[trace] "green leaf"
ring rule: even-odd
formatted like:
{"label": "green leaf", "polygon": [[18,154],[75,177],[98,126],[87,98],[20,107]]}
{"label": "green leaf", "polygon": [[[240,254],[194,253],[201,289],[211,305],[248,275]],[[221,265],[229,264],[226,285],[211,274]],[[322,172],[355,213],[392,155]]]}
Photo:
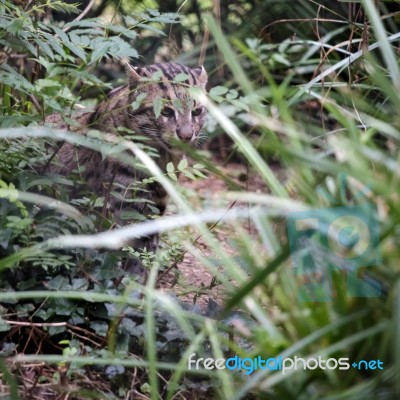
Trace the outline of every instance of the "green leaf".
{"label": "green leaf", "polygon": [[53,39],[55,38],[51,35],[47,33],[43,33],[43,36],[46,38],[47,42],[57,54],[59,54],[61,57],[66,58],[66,54],[63,48],[58,39]]}
{"label": "green leaf", "polygon": [[72,43],[68,41],[69,42],[64,41],[63,44],[73,53],[77,56],[84,61],[86,61],[86,54],[82,49],[80,46],[72,44]]}
{"label": "green leaf", "polygon": [[6,65],[1,66],[5,69],[8,67],[9,72],[4,71],[0,71],[0,82],[11,86],[18,89],[24,90],[28,92],[33,90],[34,86],[24,77],[18,73],[10,67]]}
{"label": "green leaf", "polygon": [[68,36],[63,30],[56,26],[52,26],[52,27],[55,32],[59,37],[62,41],[63,44],[65,45],[66,42],[69,42],[69,38]]}
{"label": "green leaf", "polygon": [[131,103],[131,109],[134,111],[140,108],[141,103],[137,101],[135,101]]}
{"label": "green leaf", "polygon": [[215,86],[217,87],[213,87],[210,91],[209,94],[211,97],[224,95],[225,94],[227,93],[229,89],[225,87],[221,86]]}
{"label": "green leaf", "polygon": [[161,70],[157,70],[159,71],[154,72],[151,77],[151,80],[158,81],[164,77],[163,72]]}
{"label": "green leaf", "polygon": [[182,172],[185,176],[189,178],[189,179],[196,180],[196,179],[195,175],[191,172],[187,170]]}
{"label": "green leaf", "polygon": [[91,44],[94,49],[94,50],[91,56],[90,63],[95,63],[101,60],[107,53],[110,47],[110,43],[108,43],[106,39],[105,41],[103,38],[97,38],[93,40],[92,40]]}
{"label": "green leaf", "polygon": [[131,104],[131,107],[133,111],[138,110],[141,105],[143,101],[147,96],[147,93],[140,93],[136,98]]}
{"label": "green leaf", "polygon": [[232,100],[237,98],[238,96],[238,92],[234,89],[230,89],[226,96],[227,101],[228,100]]}
{"label": "green leaf", "polygon": [[24,25],[24,20],[21,16],[21,18],[15,18],[7,27],[7,31],[12,34],[15,35],[16,35],[23,29]]}
{"label": "green leaf", "polygon": [[44,53],[52,60],[54,59],[54,54],[52,50],[49,45],[45,42],[39,39],[34,39],[35,42],[38,46],[40,51]]}
{"label": "green leaf", "polygon": [[192,168],[197,169],[205,169],[205,166],[204,165],[200,163],[195,163],[197,164],[194,164]]}
{"label": "green leaf", "polygon": [[194,175],[195,175],[202,178],[206,178],[208,177],[204,174],[200,170],[194,169],[192,171]]}
{"label": "green leaf", "polygon": [[283,55],[275,53],[275,54],[272,55],[272,59],[277,62],[284,65],[288,66],[292,65],[290,63]]}
{"label": "green leaf", "polygon": [[138,52],[127,42],[121,38],[117,36],[116,36],[106,39],[109,45],[108,53],[112,56],[116,58],[123,58],[123,57],[127,58],[131,57],[134,58],[138,58]]}
{"label": "green leaf", "polygon": [[152,16],[159,16],[160,14],[160,12],[158,10],[149,8],[148,7],[147,12]]}
{"label": "green leaf", "polygon": [[188,162],[186,158],[183,158],[179,163],[177,167],[180,172],[181,170],[181,172],[186,169],[187,169],[188,165]]}
{"label": "green leaf", "polygon": [[244,101],[233,99],[235,100],[230,100],[230,103],[234,105],[239,109],[243,110],[247,112],[250,110],[249,106],[243,102]]}
{"label": "green leaf", "polygon": [[93,19],[75,20],[64,25],[66,28],[77,27],[97,28],[95,29],[102,28],[104,25],[104,21],[101,20],[103,19],[95,18],[91,18]]}
{"label": "green leaf", "polygon": [[[76,32],[77,31],[73,31],[69,33],[69,36],[72,43],[80,46],[83,45],[82,41],[81,36],[77,35]],[[89,42],[90,44],[90,39]],[[84,35],[83,37],[85,37]]]}
{"label": "green leaf", "polygon": [[60,83],[51,79],[37,79],[35,83],[35,89],[39,89],[40,90],[46,87],[60,87],[61,85]]}
{"label": "green leaf", "polygon": [[126,16],[124,17],[125,21],[125,24],[128,26],[136,26],[136,25],[138,22],[139,21],[134,18],[130,16]]}
{"label": "green leaf", "polygon": [[11,325],[10,325],[6,322],[0,317],[0,332],[6,332],[10,330],[11,329]]}
{"label": "green leaf", "polygon": [[178,112],[182,114],[184,110],[183,104],[182,100],[178,98],[174,98],[172,101],[173,106]]}
{"label": "green leaf", "polygon": [[80,10],[77,5],[79,3],[71,3],[64,1],[47,1],[46,6],[50,8],[60,12],[77,14],[81,11]]}
{"label": "green leaf", "polygon": [[188,80],[189,76],[185,73],[180,73],[176,75],[174,79],[175,82],[182,82]]}
{"label": "green leaf", "polygon": [[157,34],[157,35],[166,36],[166,35],[163,31],[159,29],[154,27],[154,26],[147,24],[140,23],[136,25],[138,26],[136,27],[142,28],[142,29],[151,31]]}
{"label": "green leaf", "polygon": [[214,96],[212,97],[214,101],[218,103],[222,103],[225,99],[224,97],[220,96]]}
{"label": "green leaf", "polygon": [[166,169],[168,173],[173,173],[175,170],[175,168],[172,162],[170,162],[166,165]]}
{"label": "green leaf", "polygon": [[134,31],[129,29],[122,26],[115,25],[111,24],[108,24],[103,27],[106,29],[112,31],[127,37],[127,38],[135,40],[137,37],[137,33]]}
{"label": "green leaf", "polygon": [[177,176],[175,173],[168,173],[168,176],[173,180],[177,182],[178,181]]}
{"label": "green leaf", "polygon": [[159,16],[161,17],[152,18],[151,20],[155,22],[164,23],[169,24],[177,23],[181,22],[177,19],[173,19],[163,16]]}
{"label": "green leaf", "polygon": [[160,116],[163,106],[164,103],[162,98],[160,97],[156,97],[153,101],[153,110],[156,118],[158,118]]}
{"label": "green leaf", "polygon": [[136,101],[141,102],[146,98],[147,98],[148,94],[146,93],[141,93],[136,97]]}

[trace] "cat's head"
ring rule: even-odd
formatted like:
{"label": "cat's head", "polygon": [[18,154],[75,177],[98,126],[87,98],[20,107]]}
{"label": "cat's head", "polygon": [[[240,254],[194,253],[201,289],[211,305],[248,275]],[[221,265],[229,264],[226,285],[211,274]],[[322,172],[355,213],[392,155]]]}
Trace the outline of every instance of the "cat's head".
{"label": "cat's head", "polygon": [[173,138],[190,143],[196,143],[205,121],[207,110],[199,102],[189,95],[189,88],[194,87],[205,89],[207,82],[207,73],[202,66],[191,68],[175,63],[164,63],[146,66],[141,68],[127,66],[130,108],[129,113],[130,125],[136,132],[150,137],[155,140],[160,139],[167,143]]}

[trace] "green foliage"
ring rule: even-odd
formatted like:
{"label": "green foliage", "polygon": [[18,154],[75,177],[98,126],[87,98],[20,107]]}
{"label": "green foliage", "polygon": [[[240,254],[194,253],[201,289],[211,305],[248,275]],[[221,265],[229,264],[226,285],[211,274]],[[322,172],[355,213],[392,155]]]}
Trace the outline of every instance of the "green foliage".
{"label": "green foliage", "polygon": [[[24,363],[45,362],[36,387],[65,386],[62,395],[98,398],[174,397],[314,399],[398,398],[399,390],[399,229],[399,147],[400,133],[398,85],[399,68],[394,47],[400,35],[392,32],[392,14],[381,15],[370,0],[361,3],[367,20],[349,22],[340,5],[331,10],[321,2],[298,1],[287,7],[276,1],[265,2],[281,27],[279,7],[297,19],[286,22],[276,43],[264,34],[270,28],[248,23],[234,37],[223,34],[213,17],[204,18],[219,51],[217,66],[224,60],[226,81],[217,81],[206,98],[199,96],[210,112],[209,130],[218,135],[223,131],[233,142],[233,155],[246,165],[245,174],[238,166],[226,173],[210,155],[203,156],[184,148],[196,161],[185,159],[161,172],[153,166],[156,155],[144,138],[121,128],[121,139],[110,144],[101,132],[90,131],[85,138],[37,126],[45,115],[57,111],[71,124],[71,114],[80,107],[93,105],[108,86],[94,69],[126,57],[138,58],[137,40],[144,30],[146,35],[164,36],[163,25],[190,20],[153,10],[123,16],[119,24],[92,17],[59,24],[48,17],[49,9],[79,14],[78,6],[55,1],[36,2],[25,8],[5,0],[1,1],[0,38],[1,45],[0,96],[0,206],[0,354],[10,360],[10,372],[24,378]],[[303,283],[291,265],[286,223],[293,212],[367,204],[378,207],[381,263],[362,269],[360,279],[380,285],[381,297],[352,297],[347,289],[347,270],[337,268],[332,275],[333,298],[326,302],[302,302],[298,296]],[[151,176],[129,188],[140,194],[144,184],[160,182],[171,197],[177,215],[116,229],[105,207],[106,200],[88,192],[84,197],[71,199],[68,189],[81,180],[79,175],[52,180],[42,175],[41,167],[51,161],[48,149],[61,140],[89,147],[151,171]],[[383,360],[384,370],[301,370],[287,372],[260,370],[247,375],[244,371],[210,370],[188,371],[188,358],[193,352],[199,357],[311,357]],[[190,268],[206,267],[212,282],[190,285],[177,275],[183,294],[194,294],[194,302],[207,296],[209,305],[186,304],[157,286],[157,277],[181,261],[186,254],[191,254]],[[179,174],[190,180],[205,177],[205,166],[223,179],[229,189],[208,188],[209,199],[194,195],[195,213],[178,181]],[[126,238],[158,230],[166,236],[159,254],[126,246]],[[231,2],[225,29],[231,32],[255,13],[250,2]],[[146,286],[124,272],[122,265],[128,256],[140,258],[150,274]],[[1,363],[3,378],[13,398],[17,398],[17,382]],[[308,26],[296,23],[299,17],[309,24],[318,22],[318,38]],[[319,5],[332,17],[325,25],[320,18]],[[162,112],[163,99],[156,99],[153,105],[156,116]],[[135,143],[133,158],[125,152],[130,141]],[[145,97],[140,95],[131,106],[136,111]],[[86,376],[96,376],[101,385],[89,384]],[[140,222],[140,216],[129,214],[122,217]],[[328,261],[329,251],[321,255]],[[178,83],[187,77],[177,76]]]}
{"label": "green foliage", "polygon": [[[103,89],[110,87],[88,71],[103,60],[116,60],[132,58],[138,58],[138,51],[131,45],[137,37],[138,30],[148,29],[158,33],[162,32],[157,26],[179,22],[180,17],[174,13],[162,14],[152,9],[147,13],[136,13],[125,17],[125,26],[105,21],[101,18],[78,20],[66,23],[62,27],[46,18],[44,11],[54,10],[70,12],[77,12],[76,5],[60,2],[47,1],[42,4],[35,4],[29,9],[24,9],[6,1],[0,8],[0,44],[4,47],[3,58],[8,59],[10,54],[21,57],[21,61],[2,63],[0,71],[0,91],[3,95],[3,101],[0,110],[0,126],[9,126],[19,117],[21,122],[35,120],[31,112],[33,106],[40,109],[38,114],[55,111],[65,113],[67,107],[71,108],[85,96],[87,91],[93,87]],[[29,69],[23,73],[25,63],[29,64]],[[29,98],[37,98],[33,105]],[[6,117],[12,115],[12,119]]]}

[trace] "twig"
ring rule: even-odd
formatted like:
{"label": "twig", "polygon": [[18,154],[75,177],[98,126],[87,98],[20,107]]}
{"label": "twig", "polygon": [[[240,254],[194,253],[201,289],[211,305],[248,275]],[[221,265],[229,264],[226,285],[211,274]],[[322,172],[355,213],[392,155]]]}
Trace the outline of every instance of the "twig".
{"label": "twig", "polygon": [[67,326],[68,323],[66,322],[45,323],[36,323],[32,322],[20,321],[4,320],[4,322],[9,324],[10,325],[22,326],[41,327],[60,326]]}
{"label": "twig", "polygon": [[[181,262],[184,258],[185,254],[189,251],[185,250],[179,255],[179,256],[177,260],[166,270],[159,274],[157,281],[158,281],[165,275],[173,269],[177,267],[177,264]],[[208,230],[210,232],[220,223],[223,218],[223,216],[215,222]],[[227,211],[228,211],[233,208],[237,201],[235,199],[230,205],[227,209]],[[193,245],[197,243],[198,241],[202,236],[203,235],[198,235],[196,239],[192,242]]]}
{"label": "twig", "polygon": [[[96,0],[91,0],[84,10],[75,18],[73,22],[75,22],[80,20],[85,17],[88,12],[89,12]],[[72,27],[68,26],[70,27],[65,27],[63,30],[63,32],[66,32]]]}
{"label": "twig", "polygon": [[[75,22],[80,20],[85,17],[88,12],[89,12],[96,0],[91,0],[84,10],[71,22]],[[63,32],[65,33],[71,29],[73,27],[69,26],[65,26],[67,27],[64,27]],[[57,33],[52,37],[57,38],[59,37],[59,34]]]}

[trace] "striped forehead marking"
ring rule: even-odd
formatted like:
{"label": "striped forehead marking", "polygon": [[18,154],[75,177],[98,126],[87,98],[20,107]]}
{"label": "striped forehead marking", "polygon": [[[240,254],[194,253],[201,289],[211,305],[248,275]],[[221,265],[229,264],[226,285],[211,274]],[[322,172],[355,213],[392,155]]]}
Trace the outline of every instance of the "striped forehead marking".
{"label": "striped forehead marking", "polygon": [[[198,82],[195,75],[191,69],[183,65],[174,63],[158,63],[142,68],[142,71],[146,73],[149,77],[153,75],[156,71],[161,71],[163,75],[163,79],[155,83],[160,89],[163,93],[164,97],[172,100],[175,98],[184,99],[188,97],[187,90],[186,91],[187,85],[195,86]],[[183,85],[173,83],[174,77],[181,73],[185,73],[189,78],[182,82]]]}
{"label": "striped forehead marking", "polygon": [[147,71],[151,75],[158,71],[161,71],[166,79],[170,81],[174,80],[175,76],[181,73],[188,75],[188,79],[182,82],[191,85],[197,85],[198,79],[195,73],[193,73],[192,69],[186,66],[180,64],[172,63],[158,63],[142,68]]}

